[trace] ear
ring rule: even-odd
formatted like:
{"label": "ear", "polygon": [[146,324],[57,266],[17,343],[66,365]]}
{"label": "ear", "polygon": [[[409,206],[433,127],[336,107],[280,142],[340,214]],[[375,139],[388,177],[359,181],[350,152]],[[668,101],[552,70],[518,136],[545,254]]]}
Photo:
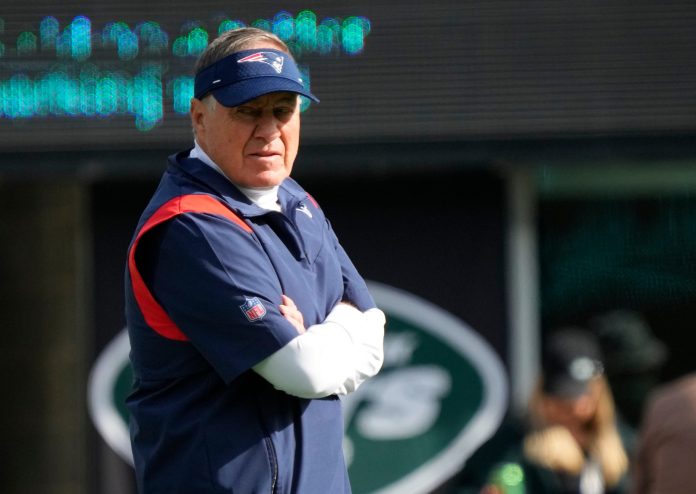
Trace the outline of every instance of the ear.
{"label": "ear", "polygon": [[192,97],[190,105],[190,112],[191,123],[193,128],[197,135],[199,135],[205,132],[206,121],[206,117],[209,111],[207,105],[200,100]]}

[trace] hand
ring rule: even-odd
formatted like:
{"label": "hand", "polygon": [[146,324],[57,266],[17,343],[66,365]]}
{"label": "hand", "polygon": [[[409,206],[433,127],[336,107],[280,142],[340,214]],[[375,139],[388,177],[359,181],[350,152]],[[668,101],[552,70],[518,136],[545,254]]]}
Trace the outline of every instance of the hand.
{"label": "hand", "polygon": [[303,316],[292,299],[285,295],[281,295],[282,302],[279,307],[281,313],[295,328],[299,334],[303,334],[306,330],[304,325]]}

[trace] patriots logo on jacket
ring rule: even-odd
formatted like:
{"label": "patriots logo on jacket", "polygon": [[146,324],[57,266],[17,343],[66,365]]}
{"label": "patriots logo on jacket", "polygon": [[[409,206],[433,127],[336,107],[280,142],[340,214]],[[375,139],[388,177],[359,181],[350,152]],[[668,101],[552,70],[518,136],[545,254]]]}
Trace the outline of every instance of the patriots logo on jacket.
{"label": "patriots logo on jacket", "polygon": [[252,322],[262,319],[266,314],[266,309],[258,297],[245,297],[245,303],[239,306],[242,311],[248,320]]}
{"label": "patriots logo on jacket", "polygon": [[251,55],[249,55],[237,61],[237,63],[246,63],[257,62],[264,63],[270,65],[279,75],[282,71],[284,61],[283,57],[277,54],[270,52],[258,52]]}
{"label": "patriots logo on jacket", "polygon": [[310,218],[314,217],[313,216],[312,213],[309,209],[306,204],[301,204],[295,209],[298,211],[303,213],[309,217]]}

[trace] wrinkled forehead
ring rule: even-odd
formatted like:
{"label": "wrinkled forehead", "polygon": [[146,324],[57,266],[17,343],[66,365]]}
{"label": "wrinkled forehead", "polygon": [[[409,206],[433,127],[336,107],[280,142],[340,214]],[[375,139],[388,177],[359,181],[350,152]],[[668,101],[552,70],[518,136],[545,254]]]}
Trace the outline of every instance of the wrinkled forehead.
{"label": "wrinkled forehead", "polygon": [[292,105],[299,104],[299,94],[292,92],[277,92],[267,93],[245,102],[242,103],[238,106],[268,106],[280,104],[287,104]]}

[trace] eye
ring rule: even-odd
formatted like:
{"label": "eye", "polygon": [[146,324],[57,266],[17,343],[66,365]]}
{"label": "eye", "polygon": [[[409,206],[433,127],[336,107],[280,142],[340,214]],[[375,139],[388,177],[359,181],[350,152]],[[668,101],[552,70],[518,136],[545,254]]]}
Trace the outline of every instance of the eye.
{"label": "eye", "polygon": [[290,99],[285,97],[282,101],[278,101],[273,108],[273,115],[279,120],[283,121],[287,121],[291,119],[293,115],[297,112],[299,102],[297,97]]}
{"label": "eye", "polygon": [[283,121],[289,120],[295,112],[295,107],[288,105],[279,106],[275,107],[273,111],[276,118]]}
{"label": "eye", "polygon": [[248,106],[240,106],[235,109],[235,114],[243,117],[256,118],[260,116],[263,111],[259,108]]}

